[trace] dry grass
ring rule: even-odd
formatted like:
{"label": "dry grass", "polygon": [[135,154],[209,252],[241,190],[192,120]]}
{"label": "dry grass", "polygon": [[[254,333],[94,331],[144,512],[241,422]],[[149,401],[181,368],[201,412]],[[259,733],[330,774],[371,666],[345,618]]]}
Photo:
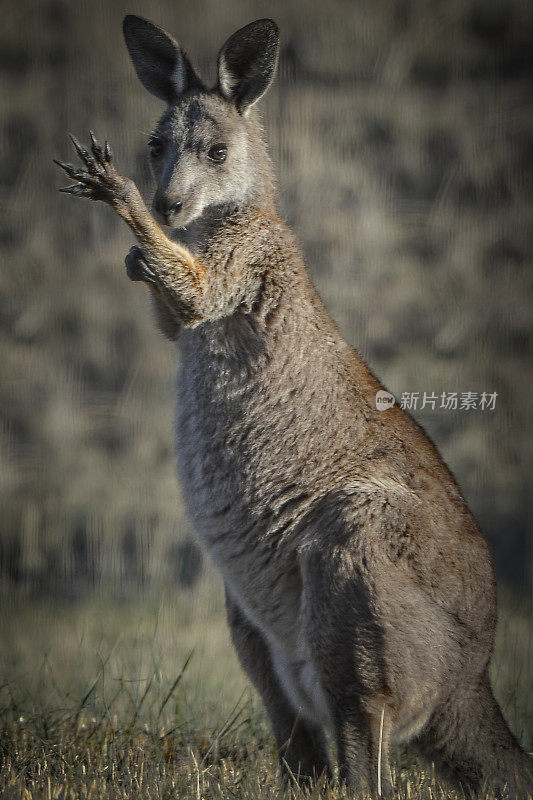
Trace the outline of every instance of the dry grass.
{"label": "dry grass", "polygon": [[[84,606],[37,605],[11,610],[1,633],[0,705],[1,759],[0,796],[7,798],[211,798],[265,799],[283,796],[274,744],[262,705],[241,672],[224,623],[219,587],[210,575],[197,591],[145,605],[114,605],[96,601]],[[507,606],[502,610],[493,673],[496,692],[512,726],[527,748],[533,744],[532,616]],[[395,782],[401,798],[452,798],[448,790],[436,783],[430,771],[422,769],[409,751],[395,753]],[[331,799],[345,797],[341,789],[328,787],[324,794]],[[211,592],[211,600],[205,603],[205,591]],[[313,796],[321,796],[319,786]]]}

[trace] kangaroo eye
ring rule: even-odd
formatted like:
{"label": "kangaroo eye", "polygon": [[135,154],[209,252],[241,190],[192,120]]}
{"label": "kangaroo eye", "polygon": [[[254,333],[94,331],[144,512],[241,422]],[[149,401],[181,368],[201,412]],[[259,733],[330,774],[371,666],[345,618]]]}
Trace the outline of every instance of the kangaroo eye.
{"label": "kangaroo eye", "polygon": [[208,158],[212,161],[216,163],[222,163],[226,160],[227,152],[227,148],[225,144],[214,144],[210,149],[207,154]]}
{"label": "kangaroo eye", "polygon": [[152,138],[154,139],[150,139],[149,144],[151,155],[154,159],[158,159],[163,155],[164,149],[164,145],[162,141],[158,139]]}

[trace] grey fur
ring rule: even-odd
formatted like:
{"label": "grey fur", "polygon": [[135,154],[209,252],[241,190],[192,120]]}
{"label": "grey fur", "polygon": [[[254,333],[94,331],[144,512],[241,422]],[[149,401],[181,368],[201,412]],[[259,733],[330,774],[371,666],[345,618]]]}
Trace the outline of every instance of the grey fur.
{"label": "grey fur", "polygon": [[[495,582],[487,545],[449,470],[421,428],[397,406],[377,412],[374,398],[381,385],[339,334],[309,279],[298,243],[276,211],[271,167],[255,110],[242,108],[242,98],[258,97],[271,79],[277,52],[277,28],[260,21],[233,35],[247,58],[240,71],[235,50],[231,62],[232,86],[229,92],[227,59],[216,88],[176,91],[175,72],[164,77],[163,63],[156,64],[145,24],[129,20],[130,31],[142,26],[144,47],[128,45],[139,76],[157,75],[156,93],[166,84],[171,101],[155,131],[164,151],[153,162],[159,197],[182,200],[182,209],[164,219],[171,224],[173,242],[153,223],[135,186],[93,151],[97,166],[80,154],[88,169],[84,177],[64,164],[80,188],[75,193],[109,202],[133,229],[141,246],[127,256],[128,274],[151,284],[162,329],[180,344],[176,435],[179,471],[186,504],[199,536],[225,580],[229,626],[242,665],[261,694],[270,716],[282,761],[300,779],[330,771],[324,734],[329,729],[337,744],[341,780],[377,795],[380,736],[382,796],[390,794],[389,748],[392,743],[410,741],[467,791],[477,794],[490,784],[525,797],[532,786],[531,763],[506,725],[487,679],[496,619]],[[227,145],[227,161],[214,165],[205,156],[216,142]],[[171,65],[182,62],[176,54],[164,62]]]}

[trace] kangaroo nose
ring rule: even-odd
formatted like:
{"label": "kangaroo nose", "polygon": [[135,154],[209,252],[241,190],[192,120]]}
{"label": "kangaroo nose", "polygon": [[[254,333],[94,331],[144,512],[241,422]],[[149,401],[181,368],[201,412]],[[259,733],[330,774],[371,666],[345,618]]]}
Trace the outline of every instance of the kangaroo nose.
{"label": "kangaroo nose", "polygon": [[182,208],[183,202],[180,200],[171,201],[162,197],[156,199],[154,204],[155,210],[162,215],[166,217],[179,212]]}

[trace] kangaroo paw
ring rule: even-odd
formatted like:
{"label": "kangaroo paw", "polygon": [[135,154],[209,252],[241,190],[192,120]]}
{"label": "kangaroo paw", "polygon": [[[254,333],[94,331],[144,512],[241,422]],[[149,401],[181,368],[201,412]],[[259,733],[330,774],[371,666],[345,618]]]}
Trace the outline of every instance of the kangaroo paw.
{"label": "kangaroo paw", "polygon": [[115,168],[109,142],[102,146],[91,131],[91,152],[79,143],[75,137],[69,134],[75,149],[83,165],[81,169],[71,164],[54,159],[55,163],[70,177],[76,181],[73,185],[61,188],[59,191],[90,199],[103,201],[119,209],[126,207],[129,198],[135,185],[131,180],[120,175]]}
{"label": "kangaroo paw", "polygon": [[142,250],[138,246],[133,246],[126,257],[125,262],[127,274],[132,281],[142,281],[156,285],[156,278],[155,273],[151,268],[146,261]]}

